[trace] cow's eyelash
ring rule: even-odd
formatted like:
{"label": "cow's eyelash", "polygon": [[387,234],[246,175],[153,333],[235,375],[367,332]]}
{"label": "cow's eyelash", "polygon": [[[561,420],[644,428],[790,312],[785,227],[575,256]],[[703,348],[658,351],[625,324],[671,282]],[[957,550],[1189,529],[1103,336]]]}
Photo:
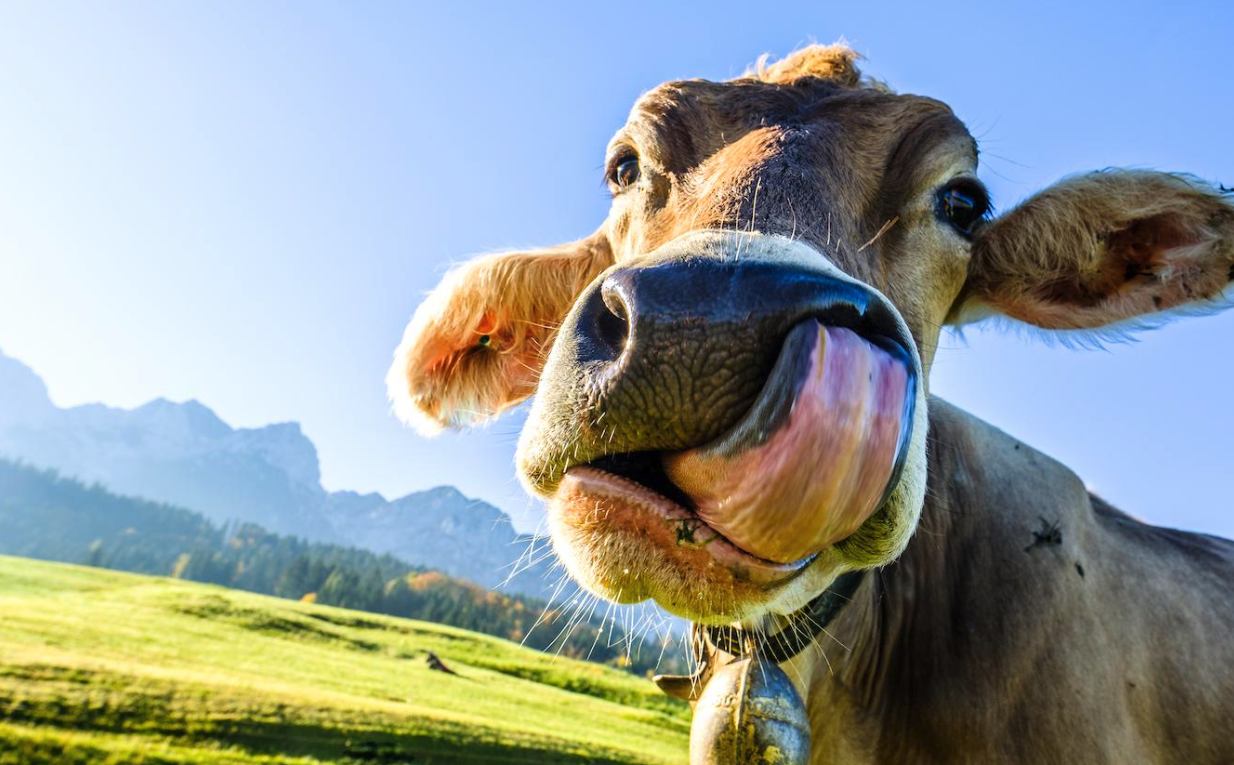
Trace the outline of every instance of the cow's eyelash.
{"label": "cow's eyelash", "polygon": [[617,189],[621,188],[617,175],[622,165],[631,161],[638,162],[640,158],[638,152],[631,147],[625,146],[613,152],[606,163],[603,182],[611,189]]}

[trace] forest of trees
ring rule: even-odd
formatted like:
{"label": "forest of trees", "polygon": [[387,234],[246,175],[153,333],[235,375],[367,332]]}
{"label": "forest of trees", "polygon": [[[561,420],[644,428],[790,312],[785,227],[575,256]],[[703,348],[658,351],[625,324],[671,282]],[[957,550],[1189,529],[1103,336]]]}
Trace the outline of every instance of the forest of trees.
{"label": "forest of trees", "polygon": [[544,602],[522,596],[501,594],[436,571],[426,571],[387,555],[273,534],[251,524],[221,527],[186,509],[113,494],[97,484],[91,485],[0,458],[0,553],[187,579],[276,596],[446,624],[518,641],[539,649],[626,667],[639,674],[676,667],[675,651],[662,652],[657,635],[630,644],[619,625],[605,623],[601,615],[582,613],[574,624],[572,603],[550,611]]}

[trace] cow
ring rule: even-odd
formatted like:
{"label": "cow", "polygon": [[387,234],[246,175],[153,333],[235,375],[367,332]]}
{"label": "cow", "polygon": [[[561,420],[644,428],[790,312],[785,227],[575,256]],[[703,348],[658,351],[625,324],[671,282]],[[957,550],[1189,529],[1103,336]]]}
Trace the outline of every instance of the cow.
{"label": "cow", "polygon": [[700,685],[773,635],[806,633],[806,645],[765,658],[786,673],[803,708],[814,763],[1234,763],[1234,542],[1140,523],[1099,498],[1069,468],[930,393],[929,374],[942,329],[996,315],[1050,332],[1124,333],[1184,313],[1228,305],[1234,280],[1234,202],[1230,190],[1184,174],[1110,168],[1065,178],[998,216],[978,175],[977,142],[945,103],[893,90],[861,73],[857,54],[844,45],[813,45],[727,81],[669,81],[642,96],[607,149],[610,214],[593,235],[561,246],[478,257],[453,270],[414,312],[387,379],[396,414],[426,433],[479,423],[534,395],[515,458],[524,487],[545,500],[554,549],[572,576],[590,591],[620,603],[653,601],[696,624],[704,670],[690,684],[663,680],[666,691],[698,701]]}

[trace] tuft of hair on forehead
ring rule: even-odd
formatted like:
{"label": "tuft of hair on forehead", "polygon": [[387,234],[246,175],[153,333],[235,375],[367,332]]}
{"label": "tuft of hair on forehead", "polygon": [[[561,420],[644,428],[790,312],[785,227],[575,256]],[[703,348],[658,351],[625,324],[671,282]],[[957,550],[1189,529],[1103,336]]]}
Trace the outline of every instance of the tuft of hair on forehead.
{"label": "tuft of hair on forehead", "polygon": [[840,42],[830,45],[813,44],[794,52],[782,59],[771,63],[770,54],[764,54],[743,77],[758,80],[769,84],[790,85],[807,78],[827,80],[848,88],[855,88],[862,85],[862,75],[856,61],[863,57],[845,43]]}

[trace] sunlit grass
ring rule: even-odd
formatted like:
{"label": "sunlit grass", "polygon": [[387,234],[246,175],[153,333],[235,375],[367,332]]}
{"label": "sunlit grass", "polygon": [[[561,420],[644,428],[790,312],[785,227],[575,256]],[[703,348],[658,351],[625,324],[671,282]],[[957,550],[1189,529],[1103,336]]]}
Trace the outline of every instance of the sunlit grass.
{"label": "sunlit grass", "polygon": [[[122,762],[157,763],[523,763],[683,763],[688,735],[688,708],[663,696],[649,681],[605,667],[546,655],[500,640],[448,627],[288,601],[197,584],[0,556],[0,759],[0,763]],[[459,676],[429,670],[424,651],[435,651]]]}

